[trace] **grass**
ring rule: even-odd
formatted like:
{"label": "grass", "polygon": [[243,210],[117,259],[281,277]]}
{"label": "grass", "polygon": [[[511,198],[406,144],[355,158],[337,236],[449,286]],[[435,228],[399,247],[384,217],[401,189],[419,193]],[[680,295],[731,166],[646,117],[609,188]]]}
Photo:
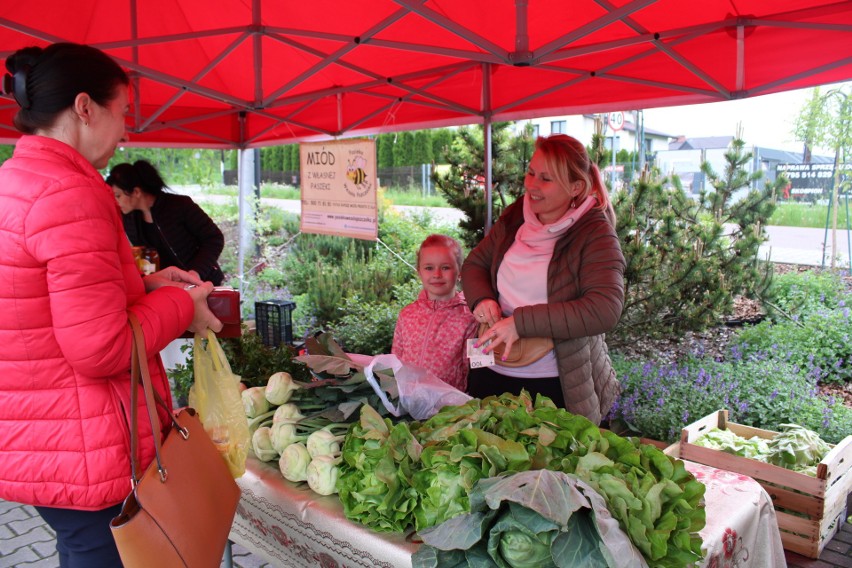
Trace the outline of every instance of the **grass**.
{"label": "grass", "polygon": [[[768,221],[768,225],[810,228],[825,228],[828,206],[823,204],[795,203],[780,203]],[[846,199],[842,198],[839,204],[837,212],[837,229],[847,229],[847,206]],[[848,204],[851,209],[852,204]],[[829,228],[831,221],[829,218]]]}

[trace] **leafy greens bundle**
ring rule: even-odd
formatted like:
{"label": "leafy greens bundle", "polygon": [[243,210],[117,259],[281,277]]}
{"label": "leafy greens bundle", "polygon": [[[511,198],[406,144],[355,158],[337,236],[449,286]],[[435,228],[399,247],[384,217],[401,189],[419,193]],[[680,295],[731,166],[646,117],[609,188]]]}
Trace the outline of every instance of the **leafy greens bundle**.
{"label": "leafy greens bundle", "polygon": [[604,431],[585,418],[555,407],[547,397],[536,397],[535,405],[526,392],[518,396],[504,395],[472,400],[461,406],[447,407],[425,422],[411,422],[404,429],[363,406],[361,420],[349,429],[344,446],[338,489],[347,517],[379,530],[402,530],[412,524],[420,531],[471,511],[471,496],[477,481],[504,473],[544,469],[573,474],[600,493],[613,516],[651,566],[681,567],[701,559],[701,540],[697,533],[704,526],[703,485],[686,471],[681,461],[672,459],[654,447]]}

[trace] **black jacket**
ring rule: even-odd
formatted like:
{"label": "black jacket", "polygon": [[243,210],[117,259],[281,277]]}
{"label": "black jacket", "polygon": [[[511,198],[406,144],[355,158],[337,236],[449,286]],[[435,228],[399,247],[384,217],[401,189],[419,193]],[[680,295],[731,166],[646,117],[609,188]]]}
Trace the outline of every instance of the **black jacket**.
{"label": "black jacket", "polygon": [[195,270],[203,281],[210,281],[215,285],[221,285],[224,276],[217,262],[224,245],[224,237],[222,232],[207,214],[188,196],[166,193],[159,195],[151,209],[153,224],[146,227],[141,210],[122,215],[125,231],[133,246],[148,246],[157,249],[160,259],[160,268],[175,266],[184,270]]}

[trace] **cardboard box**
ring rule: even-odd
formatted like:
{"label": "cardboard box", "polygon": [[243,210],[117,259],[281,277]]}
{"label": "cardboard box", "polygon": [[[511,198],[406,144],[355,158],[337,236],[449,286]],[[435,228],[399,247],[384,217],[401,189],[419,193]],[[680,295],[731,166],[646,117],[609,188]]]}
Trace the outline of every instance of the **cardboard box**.
{"label": "cardboard box", "polygon": [[700,463],[724,470],[741,473],[758,481],[771,497],[774,505],[784,548],[811,558],[818,558],[825,545],[834,535],[845,520],[847,497],[852,489],[852,436],[848,436],[835,446],[817,466],[817,476],[813,477],[777,466],[695,445],[691,443],[714,427],[729,430],[742,437],[749,438],[756,436],[767,439],[773,438],[778,433],[728,422],[728,410],[721,410],[693,423],[683,429],[679,446],[679,454],[682,459]]}

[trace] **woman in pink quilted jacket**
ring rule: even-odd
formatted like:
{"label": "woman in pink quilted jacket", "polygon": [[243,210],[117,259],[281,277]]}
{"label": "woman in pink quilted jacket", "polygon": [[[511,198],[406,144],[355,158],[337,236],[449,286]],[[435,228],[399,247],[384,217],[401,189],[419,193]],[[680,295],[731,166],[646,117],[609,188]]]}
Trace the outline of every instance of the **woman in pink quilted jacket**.
{"label": "woman in pink quilted jacket", "polygon": [[[0,167],[0,331],[0,498],[32,505],[55,531],[61,567],[103,567],[122,566],[108,525],[129,492],[129,373],[132,334],[128,325],[128,313],[136,313],[143,327],[148,353],[157,353],[185,330],[222,329],[205,303],[212,285],[174,267],[140,278],[111,188],[97,170],[106,166],[118,143],[126,139],[125,116],[129,109],[129,81],[125,72],[107,55],[91,47],[67,43],[21,49],[8,57],[3,86],[20,107],[13,123],[23,133],[11,158]],[[153,457],[153,436],[143,410],[140,422],[142,467]],[[169,386],[158,355],[148,362],[156,389],[170,402]]]}

